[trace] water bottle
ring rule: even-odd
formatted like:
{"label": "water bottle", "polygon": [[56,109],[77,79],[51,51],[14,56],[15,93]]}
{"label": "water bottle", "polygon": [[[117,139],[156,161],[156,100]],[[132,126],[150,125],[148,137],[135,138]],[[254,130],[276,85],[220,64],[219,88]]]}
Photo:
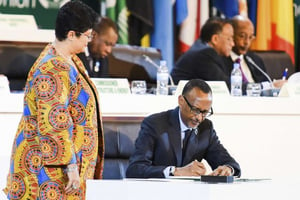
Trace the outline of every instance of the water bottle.
{"label": "water bottle", "polygon": [[162,60],[161,62],[160,60],[160,65],[157,71],[157,89],[156,94],[159,95],[168,95],[168,81],[169,77],[168,70],[166,63],[166,61]]}
{"label": "water bottle", "polygon": [[231,73],[231,95],[234,96],[242,96],[242,74],[240,69],[240,65],[238,63],[234,63],[234,67]]}

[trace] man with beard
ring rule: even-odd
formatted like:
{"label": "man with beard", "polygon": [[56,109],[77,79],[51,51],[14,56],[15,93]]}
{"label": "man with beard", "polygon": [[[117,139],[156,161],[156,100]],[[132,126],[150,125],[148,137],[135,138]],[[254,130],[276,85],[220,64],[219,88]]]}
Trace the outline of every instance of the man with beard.
{"label": "man with beard", "polygon": [[206,174],[206,169],[204,165],[201,161],[205,159],[214,171],[210,175],[218,176],[220,175],[227,176],[231,175],[240,176],[241,172],[239,165],[230,155],[220,142],[211,121],[207,118],[213,114],[212,103],[212,93],[211,89],[207,83],[200,79],[191,79],[185,86],[181,94],[178,98],[178,107],[174,109],[152,115],[144,119],[141,125],[140,132],[135,144],[135,150],[130,159],[126,174],[127,178],[166,178],[170,176],[200,176]]}

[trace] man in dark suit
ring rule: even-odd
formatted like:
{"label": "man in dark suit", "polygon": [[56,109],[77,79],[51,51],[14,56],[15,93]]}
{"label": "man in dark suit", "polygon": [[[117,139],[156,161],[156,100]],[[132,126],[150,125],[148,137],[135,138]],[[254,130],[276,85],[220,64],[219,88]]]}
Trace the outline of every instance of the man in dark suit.
{"label": "man in dark suit", "polygon": [[233,39],[233,28],[229,21],[219,18],[215,17],[207,20],[201,30],[201,34],[200,39],[197,40],[190,49],[179,58],[174,67],[171,74],[176,84],[181,80],[189,80],[195,78],[200,78],[204,80],[211,81],[225,81],[229,87],[230,81],[230,73],[226,67],[223,62],[222,56],[229,56],[229,55],[234,44]]}
{"label": "man in dark suit", "polygon": [[185,86],[181,94],[178,98],[179,107],[174,109],[152,115],[144,119],[141,125],[140,132],[135,144],[135,150],[129,161],[129,165],[127,169],[126,176],[130,178],[162,178],[172,176],[199,176],[206,174],[206,169],[201,160],[205,159],[214,171],[210,175],[231,175],[240,176],[240,169],[239,165],[230,155],[220,142],[211,122],[207,117],[213,114],[212,103],[212,93],[211,89],[207,83],[200,79],[191,79]]}
{"label": "man in dark suit", "polygon": [[[233,68],[233,62],[239,62],[244,77],[243,82],[243,92],[245,95],[246,88],[246,84],[250,82],[262,83],[262,86],[266,88],[270,88],[270,84],[268,78],[251,63],[248,59],[252,59],[255,64],[260,67],[262,71],[266,72],[266,69],[262,59],[253,52],[249,51],[252,42],[255,37],[254,34],[254,27],[252,22],[248,18],[238,15],[231,19],[234,30],[234,45],[231,52],[229,56],[224,57],[224,62],[230,72]],[[285,81],[279,80],[275,80],[277,81],[273,81],[273,85],[280,88]]]}
{"label": "man in dark suit", "polygon": [[109,77],[109,71],[108,60],[107,56],[112,52],[112,48],[116,43],[118,39],[118,35],[117,28],[114,22],[110,19],[106,17],[99,17],[96,21],[93,30],[93,40],[89,43],[85,53],[82,53],[78,55],[82,61],[90,77],[99,77],[97,78]]}

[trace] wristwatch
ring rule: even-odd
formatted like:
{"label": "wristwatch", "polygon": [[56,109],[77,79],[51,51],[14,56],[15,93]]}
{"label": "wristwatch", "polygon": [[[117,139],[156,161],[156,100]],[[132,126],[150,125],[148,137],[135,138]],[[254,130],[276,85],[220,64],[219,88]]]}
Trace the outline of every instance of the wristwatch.
{"label": "wristwatch", "polygon": [[170,167],[169,176],[174,176],[175,170],[175,166],[172,166]]}

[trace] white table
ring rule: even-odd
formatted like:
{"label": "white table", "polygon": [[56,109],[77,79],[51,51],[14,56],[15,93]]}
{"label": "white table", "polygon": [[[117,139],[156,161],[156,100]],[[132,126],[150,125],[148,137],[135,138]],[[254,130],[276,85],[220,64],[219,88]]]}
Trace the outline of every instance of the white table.
{"label": "white table", "polygon": [[[300,98],[266,97],[230,97],[215,96],[213,102],[213,107],[215,114],[211,117],[218,135],[221,141],[231,154],[241,165],[242,173],[242,177],[264,177],[268,178],[287,177],[293,177],[300,178],[300,175],[295,168],[300,167],[300,133],[299,129],[300,115]],[[126,116],[131,117],[143,117],[153,113],[173,108],[177,106],[177,97],[173,96],[162,96],[146,95],[142,96],[134,95],[101,95],[100,99],[102,111],[104,117]],[[8,170],[12,143],[22,111],[23,98],[23,94],[12,94],[8,95],[1,95],[0,102],[0,125],[1,129],[0,152],[0,188],[4,188],[6,175]]]}
{"label": "white table", "polygon": [[139,200],[168,199],[177,200],[190,199],[213,200],[268,200],[266,199],[279,200],[287,199],[290,200],[300,200],[300,194],[298,191],[300,184],[299,180],[297,181],[292,181],[283,179],[281,180],[263,181],[251,182],[227,183],[209,184],[201,182],[187,181],[173,181],[169,182],[164,180],[160,181],[148,180],[87,180],[87,194],[86,196],[88,200],[108,199],[113,200]]}

